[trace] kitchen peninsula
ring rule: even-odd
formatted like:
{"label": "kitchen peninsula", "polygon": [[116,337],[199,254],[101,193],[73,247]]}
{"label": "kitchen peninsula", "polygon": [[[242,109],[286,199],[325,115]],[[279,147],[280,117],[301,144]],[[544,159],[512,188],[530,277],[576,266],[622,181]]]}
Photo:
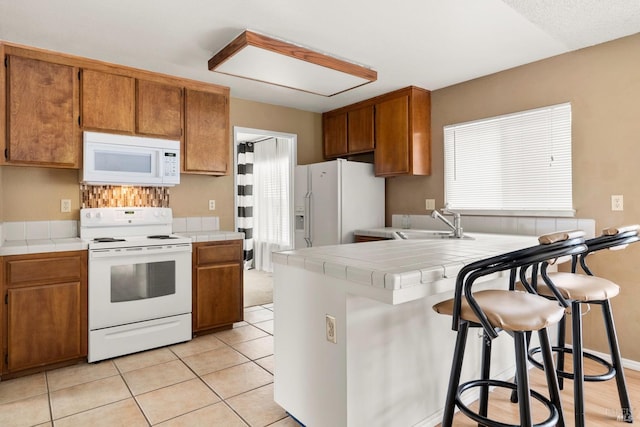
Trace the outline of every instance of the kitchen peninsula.
{"label": "kitchen peninsula", "polygon": [[[473,239],[440,239],[392,240],[312,248],[274,253],[275,357],[274,397],[276,402],[306,426],[431,426],[440,423],[456,335],[451,331],[451,318],[434,313],[431,305],[452,296],[456,275],[464,265],[475,260],[537,244],[536,237],[473,233]],[[494,340],[493,376],[510,377],[513,373],[512,344],[508,336]],[[479,376],[480,338],[473,333],[470,339],[462,379]],[[490,276],[485,286],[493,286],[508,279],[504,276]],[[328,331],[333,321],[334,331]]]}

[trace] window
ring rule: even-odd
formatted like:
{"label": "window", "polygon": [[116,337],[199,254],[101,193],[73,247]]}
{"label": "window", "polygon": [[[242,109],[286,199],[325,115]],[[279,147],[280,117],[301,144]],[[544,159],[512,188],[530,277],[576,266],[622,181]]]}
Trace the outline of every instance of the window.
{"label": "window", "polygon": [[570,216],[574,214],[572,203],[571,146],[571,103],[566,103],[444,127],[445,187],[445,200],[450,209],[482,214],[548,216]]}

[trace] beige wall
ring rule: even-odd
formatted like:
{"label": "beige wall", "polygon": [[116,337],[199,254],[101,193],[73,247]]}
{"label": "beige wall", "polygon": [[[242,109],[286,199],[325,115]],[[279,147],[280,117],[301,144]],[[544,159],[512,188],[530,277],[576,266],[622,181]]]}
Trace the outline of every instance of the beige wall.
{"label": "beige wall", "polygon": [[[432,176],[395,178],[387,180],[387,217],[394,213],[425,214],[424,198],[436,198],[436,206],[443,205],[443,126],[526,109],[570,101],[572,105],[573,167],[573,199],[578,218],[595,218],[597,230],[614,224],[640,223],[640,169],[638,165],[640,150],[640,34],[552,58],[432,92]],[[636,338],[640,333],[640,265],[640,243],[622,252],[593,255],[591,264],[595,273],[616,281],[622,288],[622,295],[613,300],[623,357],[640,361],[640,341]],[[600,310],[594,305],[591,312],[585,316],[585,346],[606,352]],[[609,197],[614,194],[625,195],[623,212],[611,212]]]}
{"label": "beige wall", "polygon": [[[3,166],[0,170],[0,220],[9,221],[66,220],[79,218],[79,172],[75,170],[27,167]],[[230,161],[233,165],[233,126],[238,126],[296,134],[298,146],[298,163],[302,164],[322,161],[321,132],[321,115],[289,108],[232,98],[230,105],[231,134],[229,143],[231,148]],[[229,176],[219,177],[182,174],[181,184],[170,189],[170,204],[176,217],[219,215],[221,229],[229,230],[233,229],[234,219],[234,207],[233,169]],[[72,213],[60,213],[60,202],[62,198],[72,199]],[[208,199],[216,199],[216,210],[212,212],[208,210]]]}

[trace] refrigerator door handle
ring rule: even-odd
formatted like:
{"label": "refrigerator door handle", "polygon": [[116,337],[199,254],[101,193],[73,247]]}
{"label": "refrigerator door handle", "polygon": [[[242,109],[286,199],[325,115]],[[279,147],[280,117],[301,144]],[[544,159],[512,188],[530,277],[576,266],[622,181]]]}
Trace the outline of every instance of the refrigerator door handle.
{"label": "refrigerator door handle", "polygon": [[311,200],[312,194],[311,192],[307,192],[304,197],[305,208],[304,229],[304,237],[307,247],[311,247],[312,243],[310,222],[311,218]]}

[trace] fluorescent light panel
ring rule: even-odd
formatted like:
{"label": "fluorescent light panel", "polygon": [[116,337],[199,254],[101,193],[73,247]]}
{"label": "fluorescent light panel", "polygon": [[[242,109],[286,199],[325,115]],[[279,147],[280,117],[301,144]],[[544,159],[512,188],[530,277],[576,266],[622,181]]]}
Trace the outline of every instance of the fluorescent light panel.
{"label": "fluorescent light panel", "polygon": [[280,40],[247,30],[212,57],[208,64],[210,70],[222,73],[329,97],[377,80],[377,71]]}

